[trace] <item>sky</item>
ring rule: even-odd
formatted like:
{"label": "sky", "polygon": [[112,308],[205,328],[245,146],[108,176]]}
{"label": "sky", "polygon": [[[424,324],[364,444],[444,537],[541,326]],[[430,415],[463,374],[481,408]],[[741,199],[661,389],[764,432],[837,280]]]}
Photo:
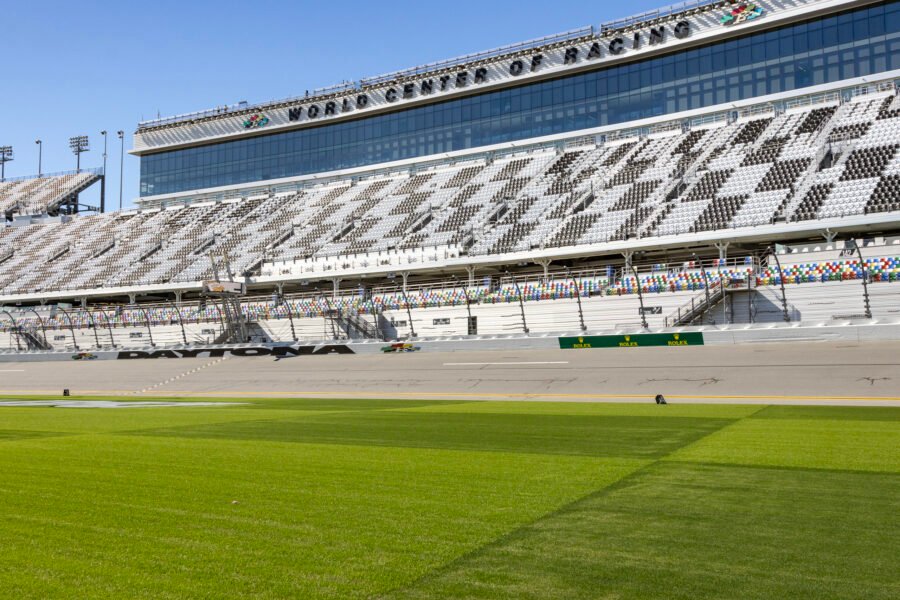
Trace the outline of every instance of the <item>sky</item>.
{"label": "sky", "polygon": [[[127,154],[139,120],[192,112],[245,100],[254,103],[295,96],[310,90],[506,45],[637,14],[665,5],[665,0],[643,0],[560,3],[533,0],[373,1],[347,0],[262,0],[235,2],[228,0],[155,0],[151,2],[92,0],[0,0],[0,35],[5,49],[0,78],[0,146],[13,145],[15,160],[6,165],[6,177],[34,175],[38,172],[38,139],[42,140],[42,173],[74,170],[76,163],[67,143],[70,136],[89,135],[92,150],[82,156],[82,167],[100,167],[103,162],[103,130],[108,130],[107,209],[118,207],[120,144],[114,132],[125,130],[123,204],[127,209],[138,195],[139,159]],[[98,188],[81,199],[95,205]]]}

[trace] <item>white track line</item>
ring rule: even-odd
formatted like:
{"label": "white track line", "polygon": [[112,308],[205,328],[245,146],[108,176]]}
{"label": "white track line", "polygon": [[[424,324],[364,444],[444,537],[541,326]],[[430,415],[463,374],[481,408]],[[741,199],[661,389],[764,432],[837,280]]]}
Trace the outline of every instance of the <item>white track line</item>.
{"label": "white track line", "polygon": [[556,365],[569,364],[569,361],[537,361],[533,362],[470,362],[448,363],[443,363],[443,366],[495,366],[518,365]]}
{"label": "white track line", "polygon": [[9,370],[0,370],[0,373],[6,373],[19,372],[23,372],[26,370],[22,369],[13,369]]}

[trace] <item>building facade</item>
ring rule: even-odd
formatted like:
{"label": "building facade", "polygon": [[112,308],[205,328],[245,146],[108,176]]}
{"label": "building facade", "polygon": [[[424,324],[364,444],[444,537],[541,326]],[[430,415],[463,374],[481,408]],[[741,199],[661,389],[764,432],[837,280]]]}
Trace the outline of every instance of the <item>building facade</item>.
{"label": "building facade", "polygon": [[141,196],[146,198],[342,171],[565,134],[600,131],[604,127],[725,106],[739,101],[877,75],[888,76],[900,67],[900,0],[873,2],[854,0],[774,0],[746,3],[699,1],[686,10],[665,10],[657,16],[590,28],[478,57],[367,80],[311,96],[250,107],[244,106],[142,123],[136,133],[134,153],[141,156]]}

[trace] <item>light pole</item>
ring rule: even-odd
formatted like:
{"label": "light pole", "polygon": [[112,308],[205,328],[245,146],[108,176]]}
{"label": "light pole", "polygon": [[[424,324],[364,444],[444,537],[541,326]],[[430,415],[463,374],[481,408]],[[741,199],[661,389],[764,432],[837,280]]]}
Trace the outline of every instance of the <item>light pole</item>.
{"label": "light pole", "polygon": [[632,263],[627,266],[629,266],[635,278],[636,286],[638,293],[640,307],[642,329],[648,330],[649,326],[646,317],[646,309],[644,303],[642,288],[638,272]]}
{"label": "light pole", "polygon": [[105,176],[106,172],[107,160],[107,131],[103,129],[100,133],[103,137],[104,142],[102,160],[103,158],[103,171]]}
{"label": "light pole", "polygon": [[789,323],[791,320],[789,315],[787,299],[786,298],[786,288],[784,282],[784,274],[778,256],[777,248],[771,247],[769,249],[778,269],[780,285],[783,314],[783,319],[785,323]]}
{"label": "light pole", "polygon": [[107,143],[108,139],[106,130],[102,130],[100,133],[103,137],[103,152],[102,156],[103,162],[103,172],[101,182],[101,189],[100,210],[101,214],[105,212],[105,197],[107,173]]}
{"label": "light pole", "polygon": [[122,209],[123,185],[124,151],[124,130],[118,130],[117,135],[120,141],[120,169],[119,204],[119,211],[123,210]]}
{"label": "light pole", "polygon": [[38,148],[38,177],[42,177],[42,140],[38,139],[34,141]]}
{"label": "light pole", "polygon": [[12,146],[0,146],[0,181],[5,181],[5,164],[12,161],[14,159],[14,155]]}
{"label": "light pole", "polygon": [[872,314],[870,301],[870,297],[868,291],[869,272],[866,263],[865,259],[862,254],[860,248],[855,239],[851,239],[846,242],[845,245],[848,249],[854,250],[859,258],[862,270],[863,277],[862,278],[864,297],[865,316],[868,320],[872,318]]}
{"label": "light pole", "polygon": [[70,148],[76,156],[76,172],[80,174],[80,157],[81,153],[89,151],[89,141],[88,136],[81,135],[81,136],[70,137],[69,142]]}
{"label": "light pole", "polygon": [[709,288],[709,277],[702,260],[701,260],[695,252],[692,256],[699,264],[704,280],[706,303],[706,314],[709,321],[712,322],[710,291]]}

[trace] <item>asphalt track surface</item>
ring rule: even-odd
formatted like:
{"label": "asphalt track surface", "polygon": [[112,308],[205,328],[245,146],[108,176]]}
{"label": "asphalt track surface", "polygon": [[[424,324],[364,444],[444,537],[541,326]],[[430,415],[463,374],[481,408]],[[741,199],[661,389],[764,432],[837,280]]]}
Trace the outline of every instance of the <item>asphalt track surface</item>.
{"label": "asphalt track surface", "polygon": [[499,351],[310,356],[294,357],[275,361],[272,357],[172,359],[38,363],[5,363],[0,366],[0,395],[60,394],[65,387],[75,395],[108,395],[140,397],[294,397],[498,400],[646,402],[663,393],[670,402],[793,404],[900,405],[900,342],[865,343],[823,342],[665,348]]}

